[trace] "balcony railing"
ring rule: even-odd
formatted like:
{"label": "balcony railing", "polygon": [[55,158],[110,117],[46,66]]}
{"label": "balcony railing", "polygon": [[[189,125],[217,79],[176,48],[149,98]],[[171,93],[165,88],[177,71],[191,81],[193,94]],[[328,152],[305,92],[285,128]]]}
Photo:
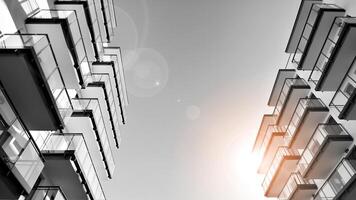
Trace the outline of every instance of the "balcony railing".
{"label": "balcony railing", "polygon": [[298,173],[292,173],[289,178],[281,193],[280,194],[278,199],[281,200],[289,200],[293,194],[296,190],[299,184],[300,185],[315,185],[315,184],[314,180],[306,180]]}
{"label": "balcony railing", "polygon": [[[87,2],[88,6],[85,10],[86,18],[90,33],[95,53],[96,58],[98,61],[103,53],[103,42],[101,37],[100,28],[97,16],[98,15],[97,10],[95,6],[97,6],[94,4],[100,4],[100,3],[93,0],[81,0],[81,2]],[[68,2],[73,3],[73,0],[61,0],[54,2],[57,4],[65,4]],[[98,13],[101,14],[101,13],[102,12]]]}
{"label": "balcony railing", "polygon": [[113,62],[112,69],[113,67],[115,81],[116,85],[117,92],[119,96],[120,112],[121,110],[122,120],[124,124],[125,122],[126,111],[127,97],[127,93],[126,89],[125,82],[123,67],[121,66],[119,66],[120,61],[117,55],[109,55],[107,54],[103,56],[103,61],[108,62]]}
{"label": "balcony railing", "polygon": [[313,135],[309,141],[307,146],[304,150],[302,154],[301,159],[299,160],[297,169],[301,174],[305,174],[314,158],[316,157],[320,150],[321,146],[328,137],[338,135],[349,135],[347,131],[343,128],[341,124],[319,124]]}
{"label": "balcony railing", "polygon": [[118,117],[119,115],[116,109],[117,107],[114,94],[114,87],[112,86],[109,74],[103,73],[94,73],[90,76],[89,76],[87,80],[89,85],[92,84],[100,83],[104,83],[104,91],[108,109],[109,109],[109,114],[113,132],[117,148],[119,147],[120,140],[119,127],[119,122]]}
{"label": "balcony railing", "polygon": [[21,6],[25,12],[27,16],[29,16],[33,14],[39,10],[40,9],[36,1],[37,0],[18,0],[21,5]]}
{"label": "balcony railing", "polygon": [[280,147],[279,148],[265,177],[262,183],[262,186],[265,192],[267,191],[275,176],[278,172],[278,168],[279,168],[283,160],[286,156],[300,156],[300,153],[297,151],[284,146]]}
{"label": "balcony railing", "polygon": [[57,107],[62,118],[64,118],[70,115],[72,110],[72,107],[69,96],[64,83],[63,78],[51,45],[47,36],[48,35],[40,34],[36,35],[32,34],[23,34],[19,35],[15,34],[4,34],[5,39],[0,42],[0,48],[12,49],[27,48],[32,48],[36,54],[37,57],[44,76],[54,99]]}
{"label": "balcony railing", "polygon": [[283,128],[279,126],[273,125],[269,125],[267,129],[266,133],[263,139],[263,141],[261,147],[261,151],[262,155],[265,154],[269,144],[270,144],[271,139],[273,135],[273,133],[281,133],[285,132],[285,128]]}
{"label": "balcony railing", "polygon": [[76,12],[72,11],[64,10],[41,10],[41,11],[32,16],[30,20],[41,19],[45,19],[49,20],[56,19],[60,19],[67,20],[69,28],[62,31],[66,34],[65,36],[67,43],[71,56],[73,66],[76,68],[79,81],[80,84],[83,85],[83,81],[82,78],[83,72],[81,72],[82,66],[88,63],[85,46],[82,38],[82,34],[80,29],[78,20]]}
{"label": "balcony railing", "polygon": [[330,200],[335,199],[336,196],[341,192],[351,179],[355,176],[356,172],[356,170],[353,165],[352,165],[348,159],[344,158],[337,166],[332,173],[326,180],[325,182],[320,188],[315,195],[314,199],[319,200]]}
{"label": "balcony railing", "polygon": [[7,166],[12,173],[18,180],[27,192],[29,193],[37,180],[44,166],[43,162],[44,160],[37,146],[27,128],[22,122],[22,121],[1,85],[0,90],[0,99],[2,99],[2,102],[0,106],[0,114],[2,119],[0,120],[1,128],[0,132],[1,144],[1,149],[0,154],[3,161]]}
{"label": "balcony railing", "polygon": [[356,18],[344,17],[336,17],[334,20],[333,24],[329,31],[328,36],[323,45],[322,50],[318,56],[317,60],[311,74],[310,73],[309,81],[316,85],[320,79],[325,70],[325,67],[330,60],[330,56],[331,56],[334,50],[343,29],[345,25],[345,23],[356,20]]}
{"label": "balcony railing", "polygon": [[301,124],[303,118],[307,109],[311,109],[315,108],[326,107],[323,102],[319,99],[313,98],[303,98],[301,99],[300,99],[292,117],[288,125],[287,129],[286,134],[284,137],[285,142],[286,146],[290,145],[296,133],[298,128]]}
{"label": "balcony railing", "polygon": [[350,104],[349,99],[351,98],[355,91],[356,85],[356,76],[354,72],[356,69],[356,57],[355,57],[347,73],[343,79],[341,84],[340,85],[331,101],[330,106],[330,107],[335,108],[342,118],[343,118],[343,114],[346,106]]}
{"label": "balcony railing", "polygon": [[93,127],[95,131],[99,145],[100,150],[102,154],[105,166],[107,170],[108,176],[110,179],[112,176],[113,172],[115,168],[115,164],[112,151],[110,145],[108,136],[103,118],[102,110],[98,101],[98,99],[92,98],[79,98],[77,99],[72,99],[72,103],[73,105],[74,111],[86,111],[91,110],[93,115],[94,123],[96,124],[92,124],[96,127]]}
{"label": "balcony railing", "polygon": [[68,200],[63,192],[59,186],[38,186],[34,191],[33,195],[31,196],[30,200]]}
{"label": "balcony railing", "polygon": [[277,104],[273,112],[273,116],[274,114],[278,119],[281,112],[282,113],[283,110],[286,102],[287,96],[289,95],[290,89],[293,86],[297,87],[300,86],[306,86],[308,85],[306,81],[304,79],[296,78],[287,78],[284,83],[283,87],[278,99]]}
{"label": "balcony railing", "polygon": [[[303,29],[303,31],[302,35],[299,40],[296,51],[293,57],[293,62],[298,64],[299,65],[307,46],[310,41],[310,37],[314,30],[313,30],[317,20],[318,16],[318,12],[322,9],[339,8],[338,6],[331,4],[314,4],[308,15],[308,19]],[[300,67],[302,66],[298,66],[298,68]]]}
{"label": "balcony railing", "polygon": [[81,169],[72,169],[76,171],[79,170],[78,176],[84,176],[79,178],[81,179],[84,178],[84,184],[89,193],[88,195],[92,197],[91,199],[100,200],[105,200],[105,196],[95,168],[91,157],[88,150],[88,147],[84,139],[82,134],[68,133],[63,134],[52,134],[48,139],[42,151],[52,153],[63,153],[67,151],[74,151],[75,158],[73,166],[77,166]]}

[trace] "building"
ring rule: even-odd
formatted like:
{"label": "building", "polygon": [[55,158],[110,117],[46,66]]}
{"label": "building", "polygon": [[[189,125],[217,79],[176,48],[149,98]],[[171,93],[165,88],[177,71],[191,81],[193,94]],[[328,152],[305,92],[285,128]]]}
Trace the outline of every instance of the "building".
{"label": "building", "polygon": [[356,199],[356,151],[354,139],[356,135],[356,72],[356,19],[354,10],[356,3],[352,1],[336,1],[302,0],[293,27],[285,52],[289,55],[288,63],[284,68],[279,70],[268,102],[268,106],[274,107],[273,113],[264,115],[253,148],[262,158],[257,172],[265,176],[262,185],[265,197],[271,197],[283,200],[302,200],[306,199],[329,200],[341,199],[346,200]]}
{"label": "building", "polygon": [[121,49],[111,44],[115,27],[118,25],[114,0],[0,0],[0,14],[2,18],[0,24],[0,156],[0,200],[22,199],[35,200],[39,199],[94,200],[105,200],[105,190],[110,184],[117,165],[116,159],[120,145],[120,127],[126,123],[127,118],[126,109],[128,105]]}

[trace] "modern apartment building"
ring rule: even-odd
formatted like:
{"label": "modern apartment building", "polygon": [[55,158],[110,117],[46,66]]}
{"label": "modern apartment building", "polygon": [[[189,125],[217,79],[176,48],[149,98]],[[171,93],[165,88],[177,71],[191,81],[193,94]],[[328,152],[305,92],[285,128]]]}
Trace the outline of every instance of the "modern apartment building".
{"label": "modern apartment building", "polygon": [[126,123],[126,109],[128,105],[121,49],[111,45],[114,30],[117,25],[117,12],[114,4],[119,2],[113,0],[0,0],[0,14],[11,29],[0,25],[0,184],[0,200],[24,199],[31,200],[59,199],[64,200],[105,200],[106,189],[110,184],[117,165],[116,159],[120,145],[120,127]]}
{"label": "modern apartment building", "polygon": [[262,185],[265,197],[273,197],[282,200],[302,200],[306,199],[329,200],[334,200],[338,199],[349,200],[356,198],[356,149],[354,139],[356,133],[356,18],[352,16],[352,6],[356,7],[356,1],[336,1],[302,0],[293,27],[285,52],[289,55],[288,63],[284,68],[279,70],[268,102],[268,106],[274,107],[273,113],[264,115],[254,145],[253,150],[261,156],[261,161],[257,172],[265,176]]}

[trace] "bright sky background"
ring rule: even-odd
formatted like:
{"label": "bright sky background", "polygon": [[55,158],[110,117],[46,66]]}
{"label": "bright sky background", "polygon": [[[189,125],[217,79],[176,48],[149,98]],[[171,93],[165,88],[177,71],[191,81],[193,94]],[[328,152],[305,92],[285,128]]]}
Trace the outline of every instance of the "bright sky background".
{"label": "bright sky background", "polygon": [[130,200],[211,200],[263,199],[262,188],[257,180],[256,165],[250,158],[252,146],[263,114],[270,111],[266,105],[278,68],[284,67],[287,60],[284,50],[301,0],[244,0],[121,0],[116,4],[120,7],[118,36],[115,43],[121,46],[123,50],[130,104],[128,111],[128,123],[122,130],[122,141],[113,186],[107,196],[109,199]]}

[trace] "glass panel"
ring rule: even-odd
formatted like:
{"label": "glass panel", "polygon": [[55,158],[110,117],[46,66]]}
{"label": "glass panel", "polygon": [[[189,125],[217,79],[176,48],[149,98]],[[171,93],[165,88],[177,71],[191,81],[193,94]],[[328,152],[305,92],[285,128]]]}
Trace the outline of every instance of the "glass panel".
{"label": "glass panel", "polygon": [[298,173],[292,173],[289,178],[281,193],[280,194],[278,199],[281,200],[288,200],[297,188],[298,185],[304,185],[302,186],[309,185],[315,185],[316,187],[314,180],[306,180]]}
{"label": "glass panel", "polygon": [[350,68],[348,73],[345,76],[341,84],[335,94],[332,100],[331,99],[330,107],[336,108],[336,111],[340,113],[344,108],[346,104],[349,100],[351,96],[354,92],[356,87],[355,75],[356,65],[355,60],[354,60]]}
{"label": "glass panel", "polygon": [[355,176],[356,171],[347,159],[343,159],[321,187],[319,191],[316,194],[316,199],[325,200],[333,199],[344,187],[350,180],[351,178]]}
{"label": "glass panel", "polygon": [[266,175],[262,183],[262,188],[263,186],[264,191],[267,191],[273,179],[273,178],[278,171],[277,169],[278,169],[285,156],[300,156],[300,153],[296,150],[290,149],[287,147],[281,146],[283,147],[279,147],[277,152],[275,156],[269,169],[268,170]]}
{"label": "glass panel", "polygon": [[320,99],[302,98],[304,99],[300,99],[293,115],[290,122],[289,122],[286,134],[284,137],[285,143],[288,147],[294,136],[296,134],[296,130],[300,125],[301,120],[305,113],[306,109],[313,108],[317,108],[326,107]]}
{"label": "glass panel", "polygon": [[97,172],[96,172],[86,144],[82,134],[74,134],[67,133],[63,134],[52,134],[50,137],[43,150],[52,152],[54,151],[75,150],[76,159],[85,178],[85,180],[89,187],[91,193],[95,199],[101,200],[105,199],[101,185],[97,176]]}

